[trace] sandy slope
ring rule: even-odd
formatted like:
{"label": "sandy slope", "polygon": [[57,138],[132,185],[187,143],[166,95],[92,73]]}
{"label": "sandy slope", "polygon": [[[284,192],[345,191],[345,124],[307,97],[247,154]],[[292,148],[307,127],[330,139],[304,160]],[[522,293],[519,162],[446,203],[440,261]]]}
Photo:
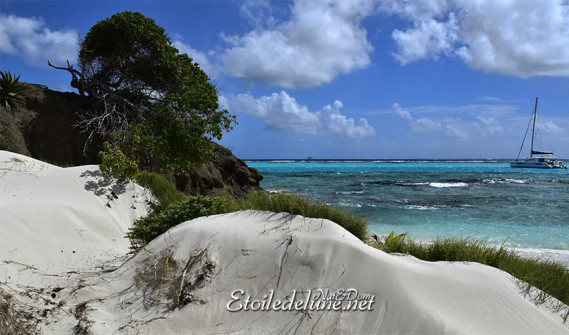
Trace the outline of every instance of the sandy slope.
{"label": "sandy slope", "polygon": [[[342,228],[330,221],[266,212],[248,211],[196,219],[175,227],[130,259],[121,258],[128,250],[128,241],[122,237],[132,220],[146,211],[144,190],[133,184],[120,186],[98,175],[96,166],[61,169],[30,160],[24,165],[14,166],[13,154],[0,151],[0,288],[13,294],[30,310],[40,315],[42,331],[46,334],[70,334],[74,331],[95,334],[361,334],[431,334],[454,333],[479,334],[569,334],[568,328],[562,325],[558,316],[524,298],[512,277],[498,270],[477,264],[451,263],[427,263],[410,257],[388,255],[364,244]],[[107,197],[113,189],[118,198],[111,200]]]}

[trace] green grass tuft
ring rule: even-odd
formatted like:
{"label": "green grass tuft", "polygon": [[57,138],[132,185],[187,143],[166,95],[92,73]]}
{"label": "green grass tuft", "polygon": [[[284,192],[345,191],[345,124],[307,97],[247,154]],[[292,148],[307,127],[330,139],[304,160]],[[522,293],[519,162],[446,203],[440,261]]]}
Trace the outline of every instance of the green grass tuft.
{"label": "green grass tuft", "polygon": [[527,291],[534,287],[556,298],[565,304],[569,305],[569,270],[561,264],[546,260],[532,259],[523,258],[512,249],[507,248],[503,245],[496,247],[489,245],[485,240],[465,239],[451,237],[443,239],[438,238],[430,243],[421,243],[411,239],[406,239],[397,244],[379,240],[370,244],[388,253],[395,252],[409,254],[420,259],[428,261],[457,261],[476,262],[500,269],[510,274],[528,285]]}
{"label": "green grass tuft", "polygon": [[248,209],[272,211],[275,212],[285,212],[312,218],[322,218],[327,219],[336,223],[344,228],[363,241],[368,238],[368,227],[367,220],[363,217],[359,217],[354,215],[349,212],[339,208],[333,207],[321,202],[312,202],[302,196],[288,193],[250,192],[247,197],[238,200],[237,205],[242,210]]}
{"label": "green grass tuft", "polygon": [[237,200],[231,197],[197,196],[189,197],[186,201],[170,204],[161,211],[156,211],[141,219],[137,220],[127,234],[131,242],[131,248],[136,250],[142,247],[174,226],[186,221],[202,216],[226,213],[249,209],[278,212],[285,212],[313,218],[321,218],[328,219],[340,225],[362,240],[367,239],[367,221],[363,218],[355,216],[346,211],[320,203],[313,203],[301,196],[283,193],[251,192],[247,197]]}
{"label": "green grass tuft", "polygon": [[184,201],[188,199],[184,194],[176,189],[172,182],[171,182],[163,176],[158,174],[145,171],[141,171],[135,178],[138,183],[142,186],[149,189],[159,202],[158,209],[167,207],[172,204]]}

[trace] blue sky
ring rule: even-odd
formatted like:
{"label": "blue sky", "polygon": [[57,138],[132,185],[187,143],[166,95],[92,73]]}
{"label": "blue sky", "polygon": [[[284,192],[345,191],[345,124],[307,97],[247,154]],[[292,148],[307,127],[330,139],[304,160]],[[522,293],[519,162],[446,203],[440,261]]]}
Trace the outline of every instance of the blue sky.
{"label": "blue sky", "polygon": [[0,68],[21,75],[21,80],[45,85],[54,90],[71,91],[69,73],[47,67],[47,60],[62,65],[68,60],[74,64],[77,53],[77,41],[97,22],[124,10],[139,11],[164,28],[180,52],[187,53],[205,70],[220,90],[220,100],[229,111],[237,116],[238,126],[220,141],[241,158],[395,158],[511,158],[516,157],[535,99],[539,95],[539,130],[544,150],[552,150],[560,157],[569,158],[569,5],[567,1],[537,0],[482,1],[478,0],[447,0],[387,1],[383,0],[233,1],[0,1]]}

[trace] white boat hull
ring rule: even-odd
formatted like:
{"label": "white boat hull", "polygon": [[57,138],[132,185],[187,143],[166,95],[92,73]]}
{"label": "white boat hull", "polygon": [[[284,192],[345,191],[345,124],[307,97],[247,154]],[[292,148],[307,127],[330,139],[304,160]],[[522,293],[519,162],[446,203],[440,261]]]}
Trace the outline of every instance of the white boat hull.
{"label": "white boat hull", "polygon": [[533,168],[554,169],[564,169],[568,168],[562,164],[564,163],[556,159],[546,158],[541,157],[539,158],[530,158],[523,160],[518,160],[510,162],[510,167],[515,168]]}

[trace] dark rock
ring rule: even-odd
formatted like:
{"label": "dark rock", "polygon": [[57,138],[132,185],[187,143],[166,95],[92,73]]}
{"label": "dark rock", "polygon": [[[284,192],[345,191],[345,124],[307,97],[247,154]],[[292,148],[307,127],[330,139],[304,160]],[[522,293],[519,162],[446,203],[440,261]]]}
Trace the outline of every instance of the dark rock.
{"label": "dark rock", "polygon": [[78,128],[74,127],[78,120],[78,116],[87,105],[83,97],[73,93],[66,93],[53,91],[44,86],[33,84],[23,83],[24,88],[20,94],[23,102],[11,107],[0,107],[0,150],[5,150],[26,155],[52,163],[66,165],[76,165],[95,164],[99,163],[98,152],[101,146],[94,142],[85,148],[86,135],[81,133]]}
{"label": "dark rock", "polygon": [[188,195],[204,194],[205,195],[232,195],[236,197],[240,197],[246,195],[249,191],[261,189],[259,183],[263,178],[258,170],[247,166],[245,162],[233,155],[230,150],[214,142],[214,156],[209,164],[207,164],[191,174],[187,173],[182,174],[175,177],[176,188],[184,193]]}

